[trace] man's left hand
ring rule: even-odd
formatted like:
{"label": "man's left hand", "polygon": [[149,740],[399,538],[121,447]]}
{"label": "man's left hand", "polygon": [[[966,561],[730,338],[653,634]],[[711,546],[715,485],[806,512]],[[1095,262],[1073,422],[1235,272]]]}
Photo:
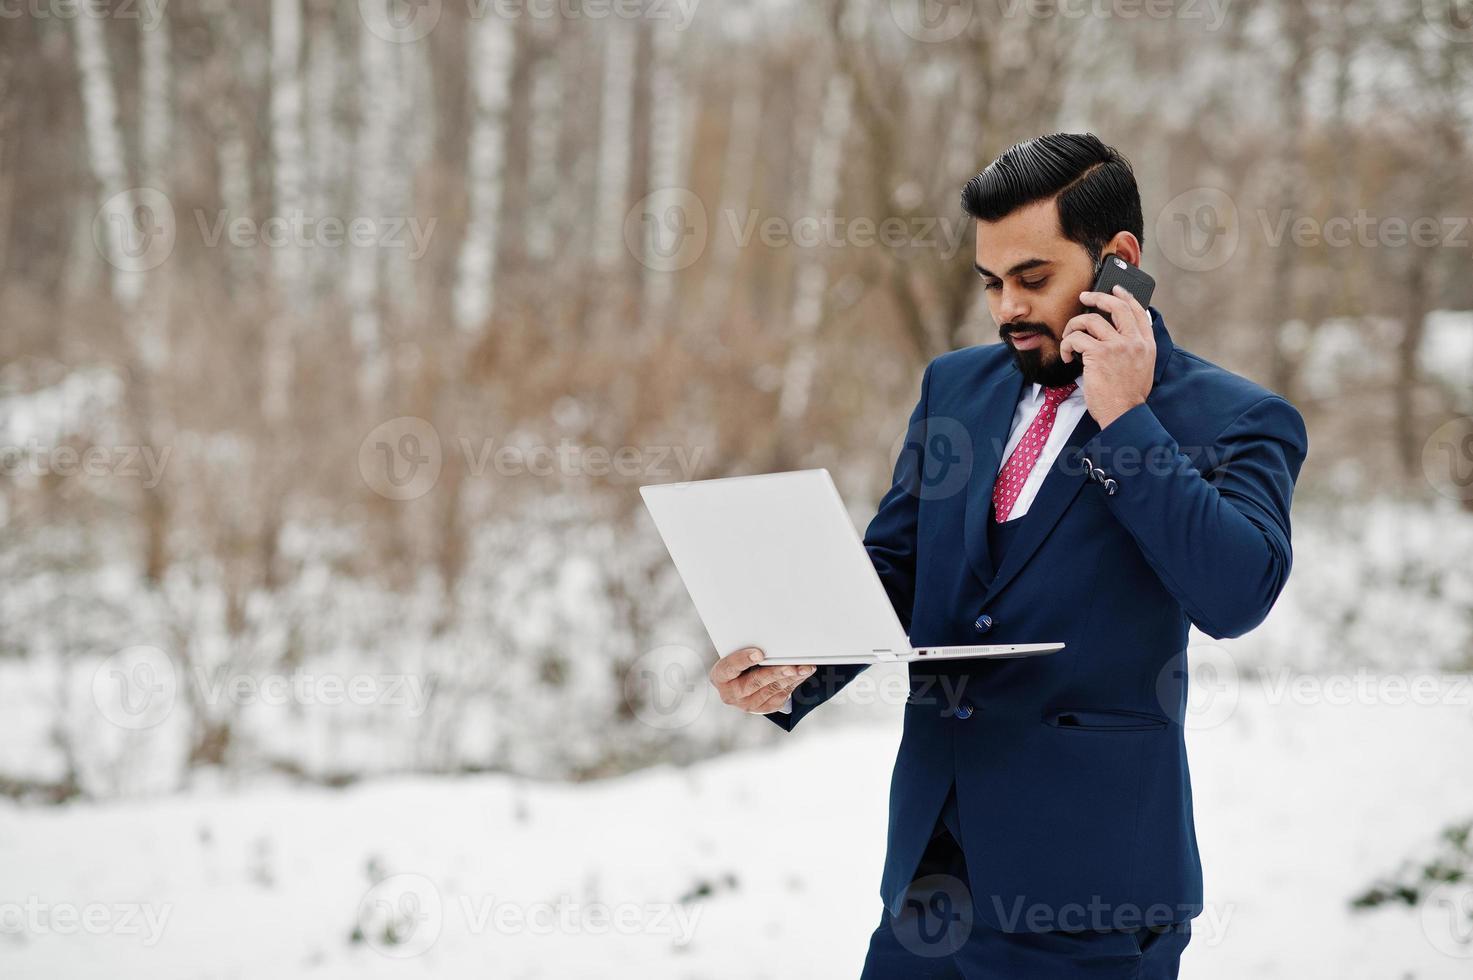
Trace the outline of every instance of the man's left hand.
{"label": "man's left hand", "polygon": [[1117,285],[1111,293],[1084,292],[1079,295],[1082,302],[1110,315],[1109,320],[1099,312],[1087,312],[1074,317],[1065,324],[1059,355],[1068,363],[1077,355],[1084,358],[1086,408],[1102,429],[1133,407],[1144,403],[1152,387],[1156,352],[1155,340],[1149,314],[1125,288]]}

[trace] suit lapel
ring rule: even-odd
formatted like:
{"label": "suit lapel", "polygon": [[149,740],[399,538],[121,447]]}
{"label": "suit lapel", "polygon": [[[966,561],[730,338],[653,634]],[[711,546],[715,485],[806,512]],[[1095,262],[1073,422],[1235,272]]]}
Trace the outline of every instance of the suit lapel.
{"label": "suit lapel", "polygon": [[1006,447],[1013,417],[1024,386],[1023,377],[1015,364],[1010,362],[1003,376],[980,401],[977,411],[967,421],[973,448],[973,472],[966,486],[964,518],[964,543],[969,563],[980,582],[987,583],[993,578],[994,570],[988,548],[986,527],[994,484],[1000,468],[1002,452]]}
{"label": "suit lapel", "polygon": [[1087,481],[1086,471],[1080,460],[1080,448],[1099,431],[1098,423],[1087,411],[1076,425],[1049,471],[1036,496],[1023,517],[1015,539],[1007,550],[1003,564],[985,588],[984,604],[1005,587],[1026,563],[1058,521]]}

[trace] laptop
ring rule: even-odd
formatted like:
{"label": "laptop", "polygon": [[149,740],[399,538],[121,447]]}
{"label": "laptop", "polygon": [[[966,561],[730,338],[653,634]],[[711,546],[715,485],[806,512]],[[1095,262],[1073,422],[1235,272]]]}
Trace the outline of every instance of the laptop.
{"label": "laptop", "polygon": [[749,646],[765,651],[764,665],[807,664],[865,664],[975,658],[1017,658],[1051,654],[1065,647],[1063,642],[927,647],[911,644],[827,469],[805,470],[640,487],[642,497],[719,656]]}

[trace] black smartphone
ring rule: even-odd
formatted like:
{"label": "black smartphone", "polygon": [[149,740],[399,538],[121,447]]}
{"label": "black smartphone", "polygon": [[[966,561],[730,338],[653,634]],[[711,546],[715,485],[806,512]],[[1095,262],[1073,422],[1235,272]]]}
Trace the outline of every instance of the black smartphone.
{"label": "black smartphone", "polygon": [[1110,293],[1115,285],[1121,285],[1136,298],[1143,308],[1147,307],[1155,287],[1155,280],[1144,272],[1113,253],[1104,255],[1091,292]]}

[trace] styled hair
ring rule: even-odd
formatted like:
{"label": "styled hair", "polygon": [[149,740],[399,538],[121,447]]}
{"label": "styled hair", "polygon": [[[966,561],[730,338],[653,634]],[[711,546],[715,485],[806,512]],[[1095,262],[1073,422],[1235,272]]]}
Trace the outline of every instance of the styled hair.
{"label": "styled hair", "polygon": [[1120,231],[1129,231],[1144,245],[1142,206],[1134,175],[1128,160],[1093,134],[1054,133],[1015,144],[965,184],[961,195],[963,209],[974,218],[994,222],[1032,203],[1055,198],[1063,237],[1082,245],[1096,261],[1109,241]]}

